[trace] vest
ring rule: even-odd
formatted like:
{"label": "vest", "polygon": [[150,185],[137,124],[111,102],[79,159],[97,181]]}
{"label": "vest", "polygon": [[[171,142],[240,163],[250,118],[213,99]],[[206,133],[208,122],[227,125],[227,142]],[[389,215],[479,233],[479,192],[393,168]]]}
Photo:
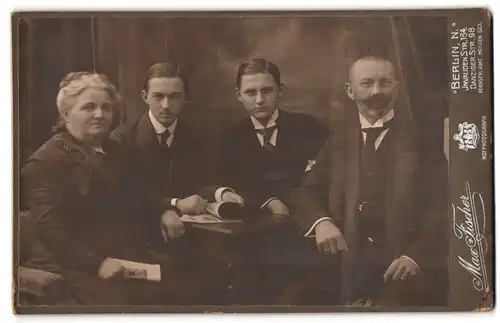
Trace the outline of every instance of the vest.
{"label": "vest", "polygon": [[361,245],[374,242],[381,245],[385,244],[386,240],[385,229],[386,231],[385,210],[386,180],[388,168],[388,161],[393,148],[393,139],[392,130],[389,130],[386,134],[380,145],[374,154],[366,157],[363,153],[364,143],[361,139],[361,153],[362,159],[360,165],[360,185],[358,210],[359,214],[359,236]]}
{"label": "vest", "polygon": [[261,149],[260,156],[261,170],[264,175],[266,185],[270,191],[276,196],[281,197],[288,186],[289,176],[289,172],[286,166],[286,161],[283,160],[283,153],[278,146],[266,150],[263,146]]}

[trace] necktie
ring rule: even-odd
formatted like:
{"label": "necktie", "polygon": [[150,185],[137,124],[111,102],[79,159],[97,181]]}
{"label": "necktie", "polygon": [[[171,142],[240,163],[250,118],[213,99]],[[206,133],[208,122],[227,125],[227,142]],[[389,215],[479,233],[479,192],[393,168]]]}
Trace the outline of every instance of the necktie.
{"label": "necktie", "polygon": [[375,142],[384,130],[389,129],[392,125],[392,120],[386,122],[382,127],[366,128],[361,129],[362,132],[366,133],[366,140],[362,150],[363,161],[368,168],[372,163],[373,159],[376,152]]}
{"label": "necktie", "polygon": [[383,126],[379,127],[369,128],[362,128],[361,131],[367,134],[366,135],[365,149],[371,152],[375,152],[376,149],[375,144],[376,139],[379,137],[384,130],[391,128],[393,123],[392,120],[388,120],[390,121],[384,123]]}
{"label": "necktie", "polygon": [[160,144],[164,145],[164,146],[168,147],[167,141],[171,134],[168,129],[159,135],[160,139]]}
{"label": "necktie", "polygon": [[375,152],[375,142],[376,140],[385,129],[388,129],[385,127],[376,127],[374,128],[363,128],[362,131],[367,134],[366,135],[365,149],[371,152],[371,151]]}
{"label": "necktie", "polygon": [[255,129],[257,133],[258,133],[263,136],[263,145],[262,147],[266,149],[273,149],[274,147],[275,146],[270,143],[270,140],[275,129],[277,129],[276,125],[273,126],[261,129]]}

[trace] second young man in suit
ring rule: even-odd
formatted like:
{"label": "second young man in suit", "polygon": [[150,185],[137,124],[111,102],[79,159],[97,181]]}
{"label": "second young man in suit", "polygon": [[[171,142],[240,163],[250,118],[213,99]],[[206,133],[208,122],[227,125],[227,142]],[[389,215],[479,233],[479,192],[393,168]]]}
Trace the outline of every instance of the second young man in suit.
{"label": "second young man in suit", "polygon": [[272,62],[262,59],[252,59],[240,65],[238,70],[235,90],[237,98],[243,105],[249,116],[235,125],[223,136],[218,170],[220,182],[233,189],[245,199],[245,204],[249,205],[258,206],[274,214],[289,215],[288,196],[291,189],[299,185],[307,171],[313,163],[326,135],[326,130],[312,117],[305,114],[289,112],[278,108],[284,85],[281,81],[280,69]]}
{"label": "second young man in suit", "polygon": [[[222,145],[218,165],[218,182],[242,196],[246,205],[256,210],[261,209],[264,216],[271,215],[280,217],[289,215],[289,195],[291,190],[299,185],[313,164],[327,134],[327,130],[314,118],[302,113],[293,113],[278,108],[284,87],[279,69],[275,64],[264,59],[252,59],[239,65],[236,80],[236,95],[249,116],[231,127],[222,137]],[[311,287],[304,275],[304,271],[311,273],[310,261],[303,258],[312,256],[317,264],[320,257],[314,257],[314,244],[308,248],[307,242],[299,236],[295,230],[288,227],[274,230],[254,236],[258,249],[249,264],[260,268],[261,274],[259,286],[266,286],[261,292],[258,301],[270,303],[303,304],[308,301],[314,303],[304,288]],[[320,260],[320,267],[324,267]]]}

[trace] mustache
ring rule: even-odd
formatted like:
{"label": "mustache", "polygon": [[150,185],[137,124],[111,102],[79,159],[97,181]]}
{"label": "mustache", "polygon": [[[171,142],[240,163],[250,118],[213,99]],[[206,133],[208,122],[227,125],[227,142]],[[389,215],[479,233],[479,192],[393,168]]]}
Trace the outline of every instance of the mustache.
{"label": "mustache", "polygon": [[388,105],[392,100],[392,96],[387,95],[383,94],[378,94],[370,97],[363,101],[366,101],[364,102],[370,105],[379,105],[383,104]]}

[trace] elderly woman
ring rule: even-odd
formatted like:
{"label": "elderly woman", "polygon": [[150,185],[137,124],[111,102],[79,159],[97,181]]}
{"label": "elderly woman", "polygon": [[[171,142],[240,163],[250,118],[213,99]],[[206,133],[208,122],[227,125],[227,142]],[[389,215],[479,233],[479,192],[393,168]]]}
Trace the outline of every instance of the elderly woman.
{"label": "elderly woman", "polygon": [[[55,128],[56,134],[38,149],[27,161],[22,170],[22,190],[39,238],[58,264],[65,268],[72,296],[78,303],[97,304],[146,304],[168,302],[168,298],[163,294],[170,292],[173,284],[168,282],[169,277],[181,283],[181,277],[170,277],[172,273],[164,274],[165,265],[159,266],[157,275],[161,282],[125,281],[126,271],[120,259],[144,261],[147,250],[138,248],[139,222],[136,194],[126,182],[126,159],[118,146],[108,139],[113,122],[119,97],[115,87],[104,75],[86,72],[69,73],[61,83],[57,99],[59,120]],[[158,234],[160,235],[160,223],[158,219]]]}

